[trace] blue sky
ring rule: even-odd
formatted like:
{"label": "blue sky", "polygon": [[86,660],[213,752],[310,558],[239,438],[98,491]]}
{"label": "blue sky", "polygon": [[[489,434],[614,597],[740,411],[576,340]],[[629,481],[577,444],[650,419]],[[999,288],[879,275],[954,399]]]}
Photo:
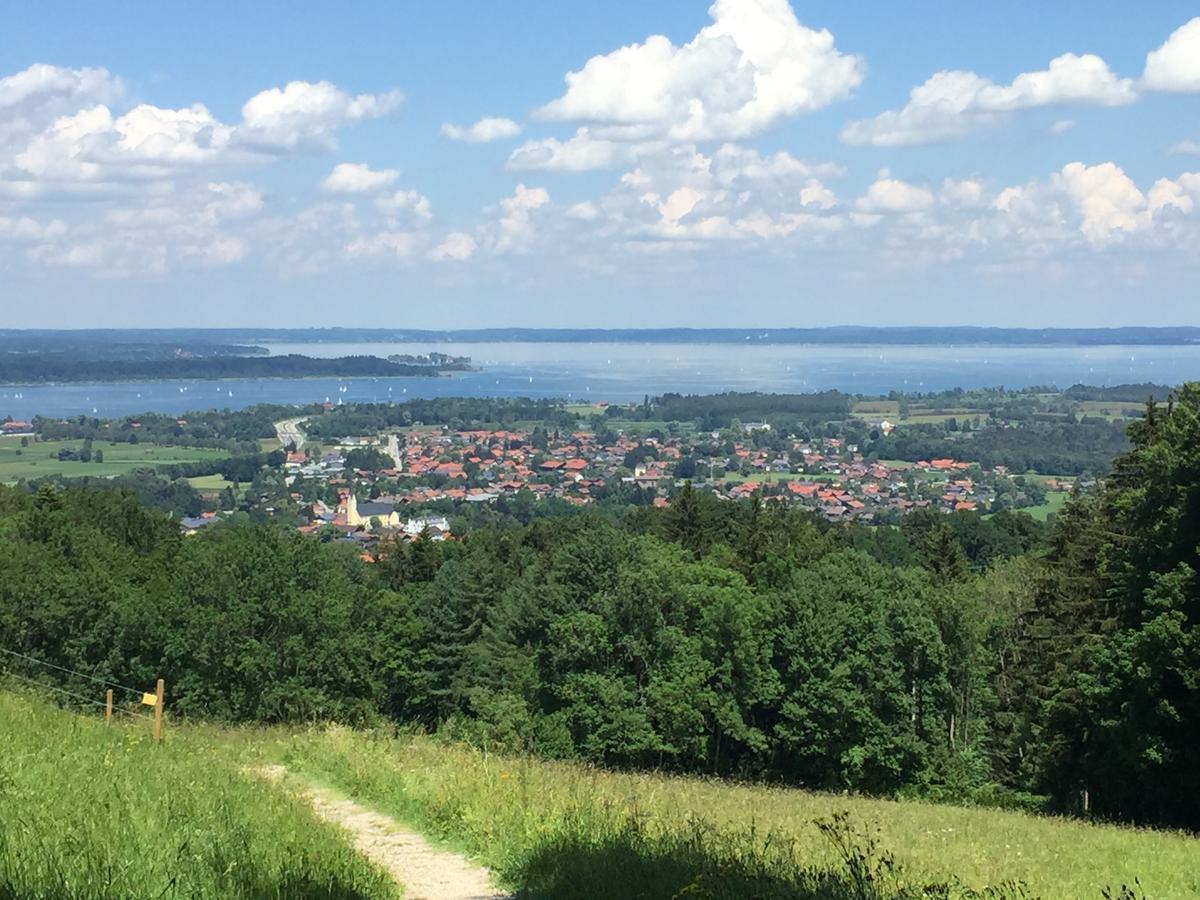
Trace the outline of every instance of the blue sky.
{"label": "blue sky", "polygon": [[1200,228],[1200,20],[1186,3],[850,4],[720,0],[707,3],[336,4],[174,4],[10,4],[0,55],[0,326],[192,325],[601,326],[975,323],[1030,325],[1195,324]]}

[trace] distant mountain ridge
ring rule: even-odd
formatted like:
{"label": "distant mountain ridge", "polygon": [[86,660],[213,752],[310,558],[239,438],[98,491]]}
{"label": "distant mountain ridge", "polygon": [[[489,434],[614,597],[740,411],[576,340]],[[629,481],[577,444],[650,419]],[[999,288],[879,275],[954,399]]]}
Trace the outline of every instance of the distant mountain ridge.
{"label": "distant mountain ridge", "polygon": [[978,344],[1017,346],[1189,345],[1200,343],[1200,326],[1089,328],[1008,328],[969,326],[832,326],[812,328],[677,328],[616,329],[594,328],[529,328],[521,327],[462,329],[352,328],[266,328],[172,329],[0,330],[0,351],[34,340],[70,343],[95,341],[190,344],[221,343],[225,344],[305,342],[416,343],[472,342],[665,343],[831,344],[913,345]]}

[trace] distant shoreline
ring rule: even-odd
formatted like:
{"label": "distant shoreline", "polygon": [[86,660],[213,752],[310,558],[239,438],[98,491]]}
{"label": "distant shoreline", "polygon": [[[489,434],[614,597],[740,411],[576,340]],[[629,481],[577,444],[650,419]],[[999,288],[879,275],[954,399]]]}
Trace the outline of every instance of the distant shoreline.
{"label": "distant shoreline", "polygon": [[171,344],[395,343],[439,345],[449,343],[649,343],[773,345],[796,344],[860,346],[896,345],[1023,346],[1200,346],[1200,326],[1084,328],[1011,328],[964,326],[833,326],[816,328],[578,328],[524,328],[434,329],[366,328],[272,328],[84,329],[80,330],[0,329],[0,348],[7,342],[45,338],[70,343],[93,341]]}

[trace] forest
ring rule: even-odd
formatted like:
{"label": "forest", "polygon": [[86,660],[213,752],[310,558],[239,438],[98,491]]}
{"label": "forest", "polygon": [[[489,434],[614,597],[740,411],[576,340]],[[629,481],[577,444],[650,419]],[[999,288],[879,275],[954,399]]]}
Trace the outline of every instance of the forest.
{"label": "forest", "polygon": [[275,356],[188,356],[169,358],[82,358],[57,354],[29,353],[0,356],[0,384],[22,384],[103,381],[143,381],[169,379],[201,380],[236,378],[362,377],[433,376],[442,371],[460,370],[466,367],[464,363],[449,363],[433,365],[403,364],[372,356],[351,356],[336,358],[317,358],[294,354]]}
{"label": "forest", "polygon": [[1200,733],[1200,558],[1200,385],[1188,385],[1129,427],[1132,447],[1094,491],[1076,496],[1049,527],[1021,515],[910,515],[900,527],[833,526],[767,502],[721,503],[685,485],[666,509],[639,507],[477,531],[456,542],[395,541],[366,563],[352,547],[315,542],[267,525],[238,525],[183,539],[174,520],[118,490],[0,489],[0,648],[126,684],[166,677],[173,713],[241,722],[370,721],[389,719],[517,750],[608,766],[717,774],[815,787],[1055,810],[1148,824],[1200,829],[1200,773],[1193,760]]}

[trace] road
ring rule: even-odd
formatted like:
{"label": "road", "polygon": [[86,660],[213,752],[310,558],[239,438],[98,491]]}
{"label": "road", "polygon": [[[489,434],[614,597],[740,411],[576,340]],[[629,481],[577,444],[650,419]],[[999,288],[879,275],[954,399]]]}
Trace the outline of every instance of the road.
{"label": "road", "polygon": [[297,450],[301,449],[305,441],[305,437],[300,425],[302,418],[295,418],[275,423],[275,430],[282,447],[286,447],[290,444],[294,444]]}

